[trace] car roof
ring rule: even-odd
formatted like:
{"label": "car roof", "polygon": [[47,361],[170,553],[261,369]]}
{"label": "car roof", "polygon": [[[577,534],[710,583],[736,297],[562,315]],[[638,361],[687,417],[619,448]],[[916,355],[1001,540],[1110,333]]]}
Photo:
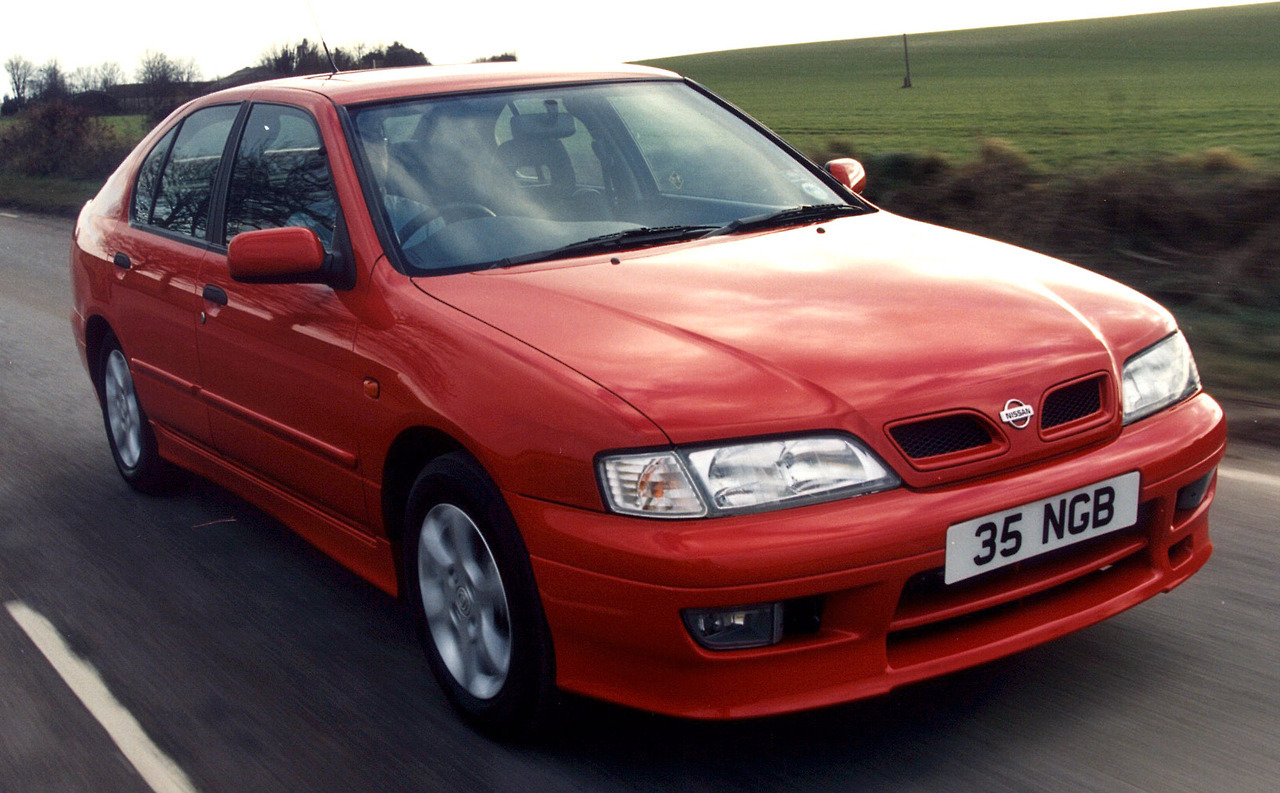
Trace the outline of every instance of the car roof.
{"label": "car roof", "polygon": [[319,93],[342,105],[396,98],[510,87],[619,80],[681,79],[679,75],[665,70],[627,64],[604,68],[558,67],[533,67],[516,63],[485,63],[454,66],[422,66],[353,71],[278,79],[229,89],[217,95],[229,97],[247,90],[271,89],[293,89]]}

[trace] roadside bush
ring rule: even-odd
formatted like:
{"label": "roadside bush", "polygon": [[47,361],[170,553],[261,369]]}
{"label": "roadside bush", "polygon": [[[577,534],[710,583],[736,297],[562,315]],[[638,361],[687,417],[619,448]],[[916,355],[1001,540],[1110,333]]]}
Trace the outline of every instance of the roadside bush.
{"label": "roadside bush", "polygon": [[6,126],[0,133],[0,170],[27,177],[106,178],[130,150],[129,142],[123,140],[109,127],[79,108],[60,102],[38,104],[21,113],[15,122]]}
{"label": "roadside bush", "polygon": [[[958,165],[937,155],[901,154],[861,156],[869,174],[868,198],[892,212],[1002,240],[1071,261],[1110,275],[1172,306],[1189,305],[1212,308],[1280,310],[1280,175],[1256,171],[1248,160],[1229,150],[1214,149],[1193,157],[1120,165],[1094,172],[1047,174],[1036,169],[1027,158],[1002,141],[987,141],[975,159]],[[839,156],[860,156],[840,141],[832,141],[813,158],[820,162]]]}

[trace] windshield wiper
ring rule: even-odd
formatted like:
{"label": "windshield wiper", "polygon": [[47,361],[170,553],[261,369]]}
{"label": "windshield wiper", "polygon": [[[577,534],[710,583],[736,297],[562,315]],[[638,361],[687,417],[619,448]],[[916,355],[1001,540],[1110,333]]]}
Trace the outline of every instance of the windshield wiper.
{"label": "windshield wiper", "polygon": [[704,236],[709,237],[759,229],[832,219],[839,216],[864,214],[866,210],[861,207],[848,204],[833,203],[816,205],[802,205],[775,212],[736,219],[711,231]]}
{"label": "windshield wiper", "polygon": [[670,225],[672,226],[634,228],[588,238],[553,249],[506,258],[492,263],[489,268],[507,267],[544,261],[571,256],[656,245],[704,235],[707,231],[718,227],[709,225]]}

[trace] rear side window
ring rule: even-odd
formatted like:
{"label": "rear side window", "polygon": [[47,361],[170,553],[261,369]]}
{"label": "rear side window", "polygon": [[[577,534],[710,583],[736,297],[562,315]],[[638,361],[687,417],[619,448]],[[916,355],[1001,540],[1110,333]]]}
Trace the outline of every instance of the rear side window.
{"label": "rear side window", "polygon": [[151,223],[151,215],[156,193],[160,180],[160,175],[177,131],[176,127],[167,133],[148,155],[140,169],[133,200],[132,217],[135,221],[146,224]]}
{"label": "rear side window", "polygon": [[[239,111],[239,105],[226,105],[202,109],[188,116],[182,123],[166,159],[159,153],[166,147],[163,140],[149,156],[142,167],[135,197],[135,220],[165,230],[200,239],[206,238],[209,207],[217,171],[230,132]],[[152,189],[153,160],[164,160],[153,198],[149,202],[145,196]]]}
{"label": "rear side window", "polygon": [[329,250],[332,243],[337,211],[330,172],[318,128],[309,114],[297,108],[270,104],[256,104],[251,110],[234,160],[226,209],[225,241],[243,231],[290,226],[302,226],[312,229]]}

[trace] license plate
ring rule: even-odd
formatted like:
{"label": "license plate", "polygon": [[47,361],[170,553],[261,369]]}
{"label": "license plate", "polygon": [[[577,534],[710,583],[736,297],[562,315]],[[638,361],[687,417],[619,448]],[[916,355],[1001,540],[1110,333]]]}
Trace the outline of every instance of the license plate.
{"label": "license plate", "polygon": [[1135,471],[1037,501],[951,525],[948,529],[944,581],[950,584],[1098,536],[1136,525],[1141,475]]}

